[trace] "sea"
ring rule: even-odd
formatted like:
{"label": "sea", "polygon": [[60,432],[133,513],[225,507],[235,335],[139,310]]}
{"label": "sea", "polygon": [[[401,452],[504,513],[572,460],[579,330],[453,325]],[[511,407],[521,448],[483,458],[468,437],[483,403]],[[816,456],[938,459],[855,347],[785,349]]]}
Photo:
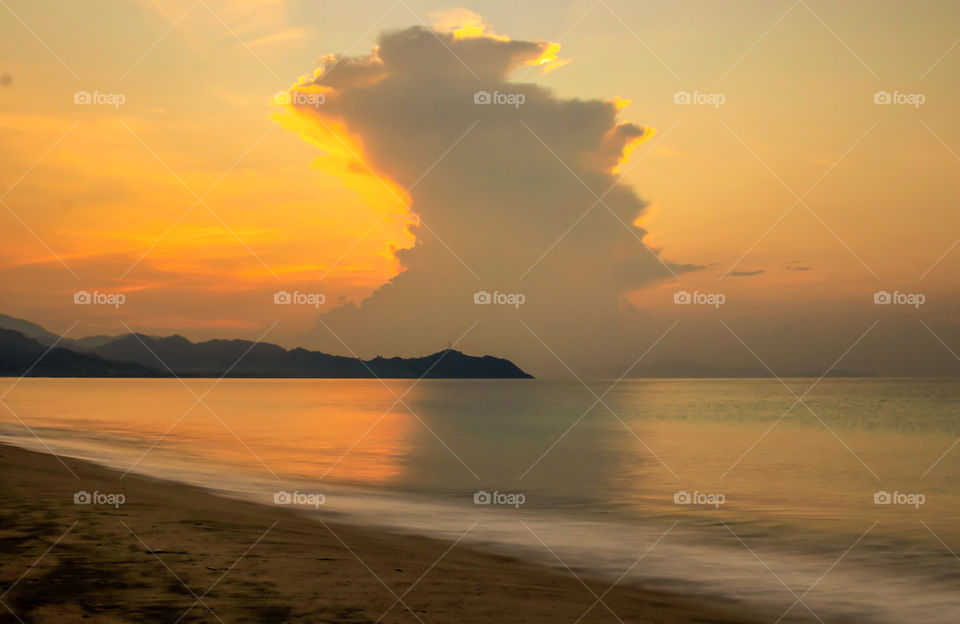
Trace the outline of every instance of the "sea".
{"label": "sea", "polygon": [[443,539],[474,548],[555,567],[560,574],[730,602],[769,622],[958,622],[960,611],[960,379],[759,379],[491,380],[61,379],[0,380],[0,442],[87,460],[118,470],[118,489],[127,474],[147,475],[207,488],[216,494],[286,507],[329,521]]}

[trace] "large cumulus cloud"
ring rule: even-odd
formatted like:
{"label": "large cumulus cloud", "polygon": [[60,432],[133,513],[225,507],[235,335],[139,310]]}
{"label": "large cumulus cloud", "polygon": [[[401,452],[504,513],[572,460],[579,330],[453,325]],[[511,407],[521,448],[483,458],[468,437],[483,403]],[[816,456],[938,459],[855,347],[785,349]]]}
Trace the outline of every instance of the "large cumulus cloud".
{"label": "large cumulus cloud", "polygon": [[[312,346],[342,352],[344,348],[327,327],[359,354],[416,354],[440,349],[479,321],[462,344],[467,350],[502,354],[542,373],[552,357],[524,326],[524,322],[563,358],[580,361],[586,369],[612,353],[635,354],[642,321],[625,301],[625,294],[671,273],[641,242],[646,232],[636,224],[646,205],[633,189],[618,181],[617,170],[625,152],[653,130],[618,119],[620,103],[610,100],[563,98],[537,84],[512,82],[510,77],[531,65],[550,65],[558,46],[548,42],[515,40],[488,33],[457,34],[414,27],[382,34],[377,47],[367,57],[323,57],[320,70],[295,84],[290,108],[300,120],[299,130],[322,146],[341,153],[354,171],[369,168],[389,184],[411,191],[404,199],[416,221],[410,226],[417,243],[395,252],[404,270],[362,302],[346,304],[325,313],[307,342]],[[520,308],[474,305],[473,293],[479,290],[524,294],[527,301]],[[475,103],[477,91],[522,96],[522,105]]]}

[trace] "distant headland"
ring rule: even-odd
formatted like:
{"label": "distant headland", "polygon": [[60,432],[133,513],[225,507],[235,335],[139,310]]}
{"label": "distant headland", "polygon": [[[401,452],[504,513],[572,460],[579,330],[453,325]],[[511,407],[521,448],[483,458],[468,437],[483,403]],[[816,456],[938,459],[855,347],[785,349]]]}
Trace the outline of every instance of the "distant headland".
{"label": "distant headland", "polygon": [[274,344],[244,340],[211,340],[195,343],[181,336],[158,337],[131,333],[118,336],[96,336],[78,339],[63,338],[31,322],[0,314],[0,376],[63,377],[115,377],[119,378],[162,377],[305,378],[497,378],[529,379],[533,377],[508,360],[491,356],[472,356],[449,348],[420,358],[378,357],[366,360],[297,348],[289,350]]}

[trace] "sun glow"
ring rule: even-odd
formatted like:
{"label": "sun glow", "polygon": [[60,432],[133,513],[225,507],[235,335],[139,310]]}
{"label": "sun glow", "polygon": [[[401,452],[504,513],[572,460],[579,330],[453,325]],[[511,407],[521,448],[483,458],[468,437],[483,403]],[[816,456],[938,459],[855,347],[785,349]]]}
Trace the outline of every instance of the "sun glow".
{"label": "sun glow", "polygon": [[[396,261],[396,250],[410,248],[416,243],[410,228],[418,223],[418,217],[411,211],[412,199],[403,187],[373,168],[359,138],[349,130],[343,122],[333,117],[322,118],[310,112],[315,106],[304,102],[315,101],[308,98],[335,96],[335,90],[328,87],[307,87],[297,86],[290,91],[279,94],[273,100],[283,108],[271,116],[273,120],[297,134],[306,141],[322,150],[323,154],[314,160],[313,166],[339,178],[346,187],[360,196],[361,200],[382,216],[390,212],[405,225],[402,240],[388,240],[384,255]],[[402,269],[397,263],[397,271]]]}
{"label": "sun glow", "polygon": [[[482,16],[467,9],[460,8],[434,13],[433,27],[438,31],[451,33],[456,40],[483,38],[504,42],[512,41],[511,37],[502,34],[496,33]],[[546,74],[569,63],[571,59],[559,59],[558,55],[561,45],[555,42],[537,42],[544,47],[540,55],[523,63],[523,65],[541,67]]]}
{"label": "sun glow", "polygon": [[540,56],[525,63],[527,65],[539,67],[543,69],[544,73],[549,73],[571,62],[571,59],[562,59],[558,58],[558,54],[561,48],[561,44],[554,42],[544,42],[545,47]]}
{"label": "sun glow", "polygon": [[644,127],[642,135],[631,138],[624,144],[621,155],[616,164],[611,170],[611,174],[620,175],[625,165],[628,164],[633,154],[640,145],[656,134],[656,129],[649,127]]}

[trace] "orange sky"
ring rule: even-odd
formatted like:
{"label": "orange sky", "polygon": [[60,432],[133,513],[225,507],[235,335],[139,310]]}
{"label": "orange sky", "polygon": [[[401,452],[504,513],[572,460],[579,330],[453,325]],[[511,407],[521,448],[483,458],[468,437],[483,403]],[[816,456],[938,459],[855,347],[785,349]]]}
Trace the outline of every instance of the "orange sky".
{"label": "orange sky", "polygon": [[[144,1],[119,7],[107,2],[60,5],[12,0],[0,27],[1,73],[10,79],[0,90],[0,286],[4,312],[62,331],[79,319],[74,334],[120,333],[125,323],[145,332],[257,338],[278,319],[274,340],[288,343],[314,323],[317,308],[273,306],[275,290],[325,293],[324,310],[347,301],[359,302],[401,269],[391,250],[414,245],[407,226],[416,220],[399,185],[374,179],[354,157],[335,154],[339,139],[318,146],[297,132],[298,124],[275,99],[327,53],[366,54],[380,30],[433,21],[450,29],[465,26],[464,15],[439,2],[409,2],[410,8],[359,2],[327,11],[284,0],[230,2]],[[645,13],[630,3],[534,2],[518,12],[508,3],[465,3],[503,34],[562,43],[555,71],[521,70],[515,78],[548,86],[564,97],[631,100],[620,116],[658,131],[634,153],[625,178],[651,206],[641,222],[664,259],[707,267],[682,277],[683,289],[720,289],[748,307],[796,309],[831,302],[842,307],[879,289],[922,288],[942,304],[941,315],[953,318],[960,251],[948,251],[960,235],[960,216],[954,206],[960,185],[960,123],[958,119],[956,4],[931,2],[923,6],[736,3],[720,8],[678,4]],[[668,312],[677,281],[667,279],[628,296],[637,307],[655,314]],[[80,310],[69,304],[76,290],[129,293],[123,314],[94,306]],[[675,104],[678,91],[724,95],[721,107]],[[922,106],[874,104],[877,91],[925,95]],[[122,94],[123,104],[76,104],[75,93]],[[350,152],[364,147],[338,128]]]}

